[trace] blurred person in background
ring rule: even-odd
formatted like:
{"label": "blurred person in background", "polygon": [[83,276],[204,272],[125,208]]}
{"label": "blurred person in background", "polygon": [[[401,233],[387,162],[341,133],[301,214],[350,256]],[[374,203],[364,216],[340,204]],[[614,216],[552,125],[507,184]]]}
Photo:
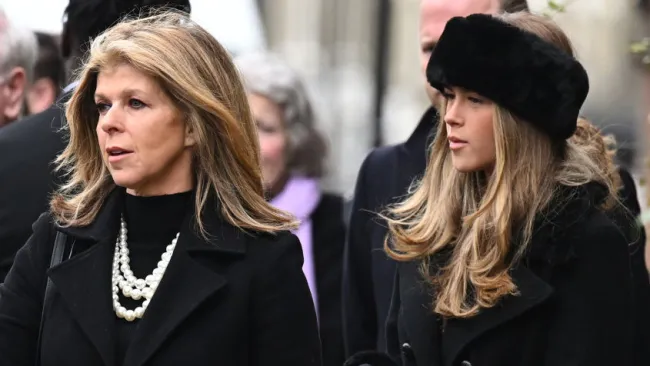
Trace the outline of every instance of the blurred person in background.
{"label": "blurred person in background", "polygon": [[[67,87],[59,101],[43,112],[27,117],[0,130],[0,176],[2,180],[0,187],[0,282],[2,282],[11,266],[16,252],[26,241],[31,233],[31,225],[48,207],[50,195],[62,180],[53,170],[52,162],[65,146],[66,136],[59,131],[65,124],[64,113],[62,106],[68,99],[76,83],[72,82]],[[84,54],[89,45],[89,41],[130,13],[139,13],[141,9],[167,7],[190,11],[190,0],[136,0],[130,1],[108,0],[71,0],[65,10],[62,38],[62,55],[66,58],[67,72],[79,67]]]}
{"label": "blurred person in background", "polygon": [[527,0],[421,0],[419,25],[420,65],[422,72],[422,81],[432,105],[424,114],[413,133],[405,143],[375,149],[367,156],[361,167],[357,180],[351,212],[350,225],[345,249],[343,290],[344,334],[347,357],[364,350],[385,350],[385,323],[389,309],[395,264],[383,251],[383,244],[387,231],[385,222],[376,215],[388,204],[393,203],[406,194],[412,180],[424,172],[426,164],[426,152],[437,122],[437,113],[435,107],[440,101],[441,95],[426,83],[425,72],[426,66],[447,21],[455,16],[465,16],[475,13],[486,13],[528,11]]}
{"label": "blurred person in background", "polygon": [[18,26],[10,20],[0,6],[0,129],[20,118],[24,112],[24,103],[26,94],[29,89],[32,80],[38,52],[36,38],[30,30]]}
{"label": "blurred person in background", "polygon": [[[292,215],[266,202],[260,169],[256,127],[240,77],[229,55],[213,36],[181,11],[121,22],[94,40],[78,84],[65,109],[70,140],[56,164],[67,173],[66,182],[52,197],[50,209],[34,223],[34,233],[19,253],[0,290],[0,365],[37,365],[276,366],[282,365],[321,366],[321,355],[316,315],[302,267],[304,257],[297,237],[289,232],[299,224]],[[53,264],[53,252],[62,254]]]}
{"label": "blurred person in background", "polygon": [[261,164],[265,189],[271,204],[296,216],[302,222],[296,233],[302,245],[305,260],[303,270],[308,281],[318,316],[323,355],[323,365],[328,366],[340,366],[344,360],[342,333],[341,294],[342,261],[345,232],[343,217],[343,200],[341,196],[322,191],[319,181],[324,172],[326,145],[324,139],[316,128],[316,118],[304,84],[298,74],[276,55],[265,53],[254,53],[238,57],[235,61],[244,81],[253,115],[257,125],[261,154]]}
{"label": "blurred person in background", "polygon": [[34,80],[27,94],[26,100],[27,110],[29,114],[35,114],[43,112],[55,102],[64,87],[65,77],[64,65],[59,45],[57,39],[52,35],[40,32],[35,32],[38,43],[38,59],[34,71]]}

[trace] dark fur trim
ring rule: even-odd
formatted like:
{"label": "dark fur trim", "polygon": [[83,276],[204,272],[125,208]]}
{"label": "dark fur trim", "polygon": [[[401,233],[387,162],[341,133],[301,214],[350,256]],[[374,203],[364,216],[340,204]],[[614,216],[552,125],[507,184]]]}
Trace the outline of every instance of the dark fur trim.
{"label": "dark fur trim", "polygon": [[579,239],[584,233],[580,230],[584,228],[584,224],[591,212],[601,206],[608,196],[607,188],[599,183],[591,182],[584,185],[573,187],[561,186],[554,198],[545,210],[537,216],[532,240],[528,248],[528,259],[539,260],[552,265],[556,265],[566,262],[576,256],[573,246],[567,244]]}
{"label": "dark fur trim", "polygon": [[448,22],[428,64],[427,71],[428,82],[436,89],[443,91],[445,87],[456,86],[470,90],[494,101],[522,119],[533,124],[557,141],[567,139],[575,132],[579,111],[588,94],[589,84],[587,73],[579,62],[558,48],[535,35],[508,24],[489,15],[476,14],[466,17],[455,17]]}

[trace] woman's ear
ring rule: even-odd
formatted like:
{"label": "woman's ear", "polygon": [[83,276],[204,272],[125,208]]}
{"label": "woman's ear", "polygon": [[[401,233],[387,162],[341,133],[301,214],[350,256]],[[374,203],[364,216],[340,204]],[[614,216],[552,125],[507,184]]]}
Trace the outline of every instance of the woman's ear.
{"label": "woman's ear", "polygon": [[196,136],[194,130],[191,125],[188,122],[185,127],[185,141],[184,143],[185,147],[191,147],[195,145],[196,143]]}

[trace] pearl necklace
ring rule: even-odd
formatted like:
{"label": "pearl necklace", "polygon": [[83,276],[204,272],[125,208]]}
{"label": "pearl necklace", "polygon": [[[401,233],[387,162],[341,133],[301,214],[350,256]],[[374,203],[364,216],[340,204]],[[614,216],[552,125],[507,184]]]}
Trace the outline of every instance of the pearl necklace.
{"label": "pearl necklace", "polygon": [[[140,279],[135,277],[130,267],[129,251],[127,245],[127,230],[125,220],[121,218],[120,234],[116,241],[113,264],[112,283],[112,290],[113,308],[117,316],[130,322],[131,321],[142,318],[165,272],[174,251],[180,233],[177,233],[171,244],[167,246],[165,251],[153,272],[144,279]],[[128,310],[119,303],[119,293],[120,289],[124,296],[136,300],[144,299],[143,303],[134,310]]]}

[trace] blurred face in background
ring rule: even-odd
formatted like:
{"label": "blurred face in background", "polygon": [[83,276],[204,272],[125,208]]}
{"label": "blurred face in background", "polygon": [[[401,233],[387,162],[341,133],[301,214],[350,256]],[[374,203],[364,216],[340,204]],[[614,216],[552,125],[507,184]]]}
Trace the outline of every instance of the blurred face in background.
{"label": "blurred face in background", "polygon": [[420,8],[419,35],[420,57],[420,65],[425,82],[426,92],[433,105],[439,105],[442,100],[440,93],[429,85],[426,81],[426,68],[432,52],[441,35],[448,20],[457,16],[466,16],[476,13],[485,13],[492,14],[498,12],[500,8],[500,0],[422,0]]}
{"label": "blurred face in background", "polygon": [[24,104],[24,99],[25,91],[28,86],[26,73],[24,69],[20,67],[16,67],[1,75],[0,76],[0,127],[16,120],[20,117]]}
{"label": "blurred face in background", "polygon": [[269,191],[278,190],[278,186],[283,182],[286,176],[287,158],[286,153],[287,141],[287,132],[284,124],[282,108],[269,99],[261,95],[252,93],[248,95],[249,102],[258,131],[261,156],[261,164],[264,186],[265,190]]}
{"label": "blurred face in background", "polygon": [[30,114],[35,114],[43,112],[51,106],[55,101],[58,93],[57,91],[57,87],[51,79],[46,76],[35,81],[28,91],[26,99],[27,107]]}

